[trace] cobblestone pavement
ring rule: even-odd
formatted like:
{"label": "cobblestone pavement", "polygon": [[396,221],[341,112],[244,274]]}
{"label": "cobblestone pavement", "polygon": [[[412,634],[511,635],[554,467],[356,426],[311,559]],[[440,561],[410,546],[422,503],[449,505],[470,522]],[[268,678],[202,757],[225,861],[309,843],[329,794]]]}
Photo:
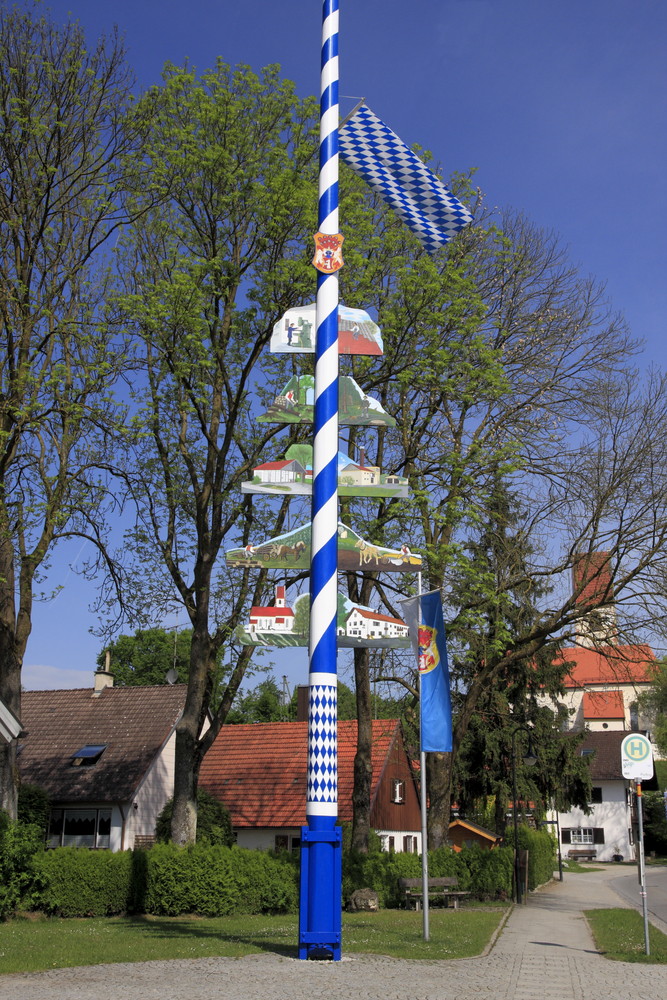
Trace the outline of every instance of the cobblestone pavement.
{"label": "cobblestone pavement", "polygon": [[597,954],[582,909],[627,905],[611,888],[610,880],[618,873],[612,866],[601,873],[573,875],[531,894],[527,906],[515,907],[490,952],[482,958],[453,961],[407,961],[378,956],[345,956],[341,962],[308,962],[267,954],[239,959],[215,959],[94,966],[35,974],[0,976],[0,1000],[147,1000],[345,1000],[480,1000],[628,1000],[661,1000],[667,996],[667,967],[611,962]]}

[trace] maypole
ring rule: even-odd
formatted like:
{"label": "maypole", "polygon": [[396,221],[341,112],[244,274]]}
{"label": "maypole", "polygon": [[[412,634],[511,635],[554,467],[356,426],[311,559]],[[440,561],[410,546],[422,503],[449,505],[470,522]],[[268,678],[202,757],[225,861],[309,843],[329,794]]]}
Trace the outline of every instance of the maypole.
{"label": "maypole", "polygon": [[315,237],[316,251],[313,262],[318,271],[316,313],[316,353],[313,464],[310,637],[307,801],[306,806],[307,827],[302,827],[299,940],[299,958],[326,956],[341,959],[341,830],[336,825],[338,810],[337,767],[337,641],[336,637],[338,500],[337,492],[338,418],[338,270],[342,264],[342,238],[338,232],[338,0],[323,0],[321,69],[318,232]]}

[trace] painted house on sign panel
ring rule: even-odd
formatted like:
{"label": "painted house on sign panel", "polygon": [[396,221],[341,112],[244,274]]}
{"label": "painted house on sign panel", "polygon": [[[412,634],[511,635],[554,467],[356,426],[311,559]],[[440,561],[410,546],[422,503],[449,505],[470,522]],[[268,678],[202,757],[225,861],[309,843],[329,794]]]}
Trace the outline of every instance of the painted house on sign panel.
{"label": "painted house on sign panel", "polygon": [[[308,722],[293,722],[223,726],[202,764],[199,784],[229,808],[238,845],[245,848],[294,850],[299,846],[302,826],[306,824],[306,788],[308,753]],[[385,850],[419,852],[421,843],[421,825],[418,795],[398,720],[374,720],[372,724],[371,826],[379,833]],[[338,797],[339,819],[344,822],[352,820],[353,767],[357,744],[357,720],[338,722]]]}
{"label": "painted house on sign panel", "polygon": [[186,685],[113,687],[113,676],[104,670],[96,672],[94,689],[22,692],[22,719],[24,734],[20,739],[18,760],[21,783],[40,786],[49,797],[51,809],[47,846],[76,846],[121,850],[153,844],[157,817],[174,790],[175,727],[182,714],[186,695]]}

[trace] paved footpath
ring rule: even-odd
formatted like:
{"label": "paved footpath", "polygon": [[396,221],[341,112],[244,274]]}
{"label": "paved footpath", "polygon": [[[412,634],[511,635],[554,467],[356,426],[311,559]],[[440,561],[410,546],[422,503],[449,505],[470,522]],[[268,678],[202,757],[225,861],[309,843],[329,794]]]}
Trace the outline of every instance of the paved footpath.
{"label": "paved footpath", "polygon": [[377,956],[367,957],[345,956],[341,962],[306,962],[270,954],[237,959],[180,960],[97,966],[0,977],[0,1000],[158,1000],[480,1000],[664,1000],[667,996],[667,966],[639,965],[607,961],[596,952],[582,909],[630,905],[611,888],[619,870],[612,865],[600,872],[565,876],[565,882],[556,881],[530,895],[528,905],[515,907],[491,950],[481,958],[453,961],[409,961]]}

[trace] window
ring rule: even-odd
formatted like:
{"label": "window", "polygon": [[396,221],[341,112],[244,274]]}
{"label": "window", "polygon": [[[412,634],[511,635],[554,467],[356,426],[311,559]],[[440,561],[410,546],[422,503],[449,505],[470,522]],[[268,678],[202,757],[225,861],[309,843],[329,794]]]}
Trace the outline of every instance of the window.
{"label": "window", "polygon": [[595,844],[605,844],[604,828],[579,828],[566,828],[561,830],[561,841],[565,844],[570,844],[574,846],[587,846]]}
{"label": "window", "polygon": [[404,781],[397,779],[393,779],[392,784],[392,803],[401,804],[405,802],[405,785]]}
{"label": "window", "polygon": [[591,801],[592,804],[597,804],[602,803],[603,799],[602,794],[602,787],[592,787]]}
{"label": "window", "polygon": [[409,853],[418,853],[418,841],[416,836],[409,835],[403,837],[403,848],[404,852]]}
{"label": "window", "polygon": [[295,835],[291,836],[287,834],[276,834],[274,839],[275,851],[288,851],[295,852],[300,848],[301,840],[300,836]]}
{"label": "window", "polygon": [[97,762],[108,745],[95,744],[93,745],[86,745],[80,748],[77,752],[72,755],[72,766],[91,766]]}
{"label": "window", "polygon": [[111,818],[111,808],[91,809],[52,809],[50,818],[48,838],[48,847],[55,847],[66,846],[96,848],[110,848]]}

